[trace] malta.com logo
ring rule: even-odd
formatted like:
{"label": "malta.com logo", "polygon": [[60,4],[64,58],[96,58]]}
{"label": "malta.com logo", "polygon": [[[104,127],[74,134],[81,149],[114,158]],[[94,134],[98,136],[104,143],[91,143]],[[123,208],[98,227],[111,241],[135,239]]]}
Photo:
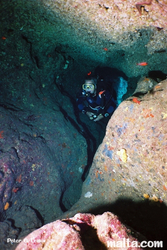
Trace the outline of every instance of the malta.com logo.
{"label": "malta.com logo", "polygon": [[121,241],[108,241],[107,243],[107,247],[110,248],[120,248],[124,249],[124,248],[126,249],[132,247],[141,248],[145,249],[143,248],[163,248],[163,241],[143,241],[139,243],[138,241],[130,241],[130,239],[123,238]]}

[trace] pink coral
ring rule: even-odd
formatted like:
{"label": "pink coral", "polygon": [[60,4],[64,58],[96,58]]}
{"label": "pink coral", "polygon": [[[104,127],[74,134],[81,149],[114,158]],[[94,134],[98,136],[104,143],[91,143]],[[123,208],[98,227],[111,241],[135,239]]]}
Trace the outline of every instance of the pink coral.
{"label": "pink coral", "polygon": [[[118,242],[128,242],[129,246],[125,244],[125,246],[123,249],[127,249],[136,250],[141,248],[135,247],[131,247],[132,241],[135,241],[137,245],[139,244],[135,238],[130,235],[131,231],[126,228],[119,220],[117,216],[109,212],[105,212],[104,214],[96,216],[92,214],[85,214],[77,213],[74,217],[56,221],[46,225],[28,235],[18,246],[15,250],[39,250],[43,249],[68,250],[72,250],[77,249],[81,250],[88,249],[94,250],[101,249],[114,249],[110,247],[114,243],[116,246]],[[117,250],[122,249],[118,247]]]}

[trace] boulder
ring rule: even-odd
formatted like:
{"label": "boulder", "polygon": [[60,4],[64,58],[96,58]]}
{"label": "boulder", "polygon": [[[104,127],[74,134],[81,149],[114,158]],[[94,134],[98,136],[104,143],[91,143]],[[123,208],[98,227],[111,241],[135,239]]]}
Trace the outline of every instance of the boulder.
{"label": "boulder", "polygon": [[73,250],[77,249],[81,250],[88,249],[86,250],[108,249],[129,250],[127,249],[135,250],[140,249],[140,244],[134,236],[134,234],[138,235],[133,230],[126,228],[114,214],[107,212],[103,214],[96,216],[92,214],[77,214],[73,217],[65,220],[58,220],[49,224],[48,224],[33,232],[23,239],[21,243],[16,247],[16,250],[40,250],[44,249],[67,250]]}

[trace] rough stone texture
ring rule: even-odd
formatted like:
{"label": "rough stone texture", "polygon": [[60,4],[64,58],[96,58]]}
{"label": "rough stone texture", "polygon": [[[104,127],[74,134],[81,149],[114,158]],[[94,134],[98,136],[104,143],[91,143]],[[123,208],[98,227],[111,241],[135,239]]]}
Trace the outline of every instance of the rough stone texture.
{"label": "rough stone texture", "polygon": [[[127,101],[122,102],[111,118],[107,126],[106,134],[102,143],[99,147],[95,155],[93,163],[89,174],[83,185],[82,195],[80,199],[65,216],[70,216],[78,211],[82,212],[87,211],[104,211],[109,208],[119,214],[135,228],[153,238],[162,238],[166,239],[166,229],[167,223],[166,219],[167,191],[167,103],[167,79],[154,87],[152,91],[139,99],[131,97]],[[133,222],[133,216],[136,218]],[[156,232],[154,229],[156,223]],[[139,220],[136,217],[139,216]]]}
{"label": "rough stone texture", "polygon": [[[135,232],[131,230],[126,228],[119,220],[116,216],[111,213],[107,212],[97,216],[90,214],[76,214],[73,218],[69,218],[63,221],[59,220],[46,225],[39,229],[33,232],[25,238],[22,241],[17,247],[16,250],[39,250],[43,249],[68,250],[73,250],[77,249],[82,250],[95,250],[100,249],[102,250],[107,249],[109,250],[114,249],[123,250],[129,249],[134,250],[141,249],[140,247],[136,247],[140,244],[134,236]],[[122,240],[122,247],[123,245],[123,239],[126,243],[124,248],[123,246],[122,248],[120,243]],[[113,243],[117,247],[111,247]],[[135,242],[135,246],[131,245]],[[137,234],[139,238],[139,234]]]}
{"label": "rough stone texture", "polygon": [[[150,5],[145,4],[137,10],[137,1],[133,0],[127,1],[75,1],[7,0],[1,1],[0,10],[0,140],[0,210],[6,237],[10,235],[18,237],[19,229],[14,229],[13,215],[19,211],[23,205],[32,206],[42,217],[45,223],[54,219],[73,204],[79,196],[82,183],[81,179],[86,164],[92,160],[92,156],[105,131],[105,124],[99,123],[93,124],[81,114],[80,121],[75,113],[75,106],[74,102],[77,92],[84,80],[85,75],[99,65],[117,68],[125,73],[129,77],[128,97],[134,90],[138,79],[143,76],[149,76],[151,71],[155,71],[156,78],[158,78],[158,72],[163,71],[165,80],[167,65],[167,54],[166,0],[153,0]],[[148,173],[140,167],[136,169],[146,172],[136,177],[133,169],[129,162],[132,154],[134,162],[138,160],[138,152],[131,153],[132,148],[125,148],[129,145],[114,144],[114,150],[108,148],[112,137],[108,126],[106,143],[101,148],[99,162],[95,158],[90,175],[84,185],[81,205],[76,204],[76,208],[86,210],[96,206],[97,199],[99,205],[114,201],[122,195],[139,201],[147,198],[148,202],[158,201],[156,208],[161,215],[161,207],[165,202],[166,184],[162,185],[166,174],[165,169],[156,174],[154,168],[148,167]],[[119,107],[109,124],[114,123],[115,119],[118,123],[113,133],[121,132],[121,122],[125,115],[128,126],[125,130],[127,135],[128,128],[138,129],[139,108],[147,109],[147,102],[144,98],[140,105],[136,102],[127,101]],[[143,120],[155,122],[157,118],[149,108],[142,113]],[[138,216],[131,211],[127,222],[137,221]],[[150,186],[146,187],[147,176],[158,179],[151,183],[155,189]],[[110,165],[112,155],[117,160],[120,167]],[[148,149],[143,149],[146,160],[150,161]],[[135,105],[132,111],[135,120],[128,111],[131,104]],[[143,67],[136,64],[144,61],[148,62],[147,66]],[[126,211],[138,209],[131,204]],[[127,163],[122,165],[119,159],[127,159]],[[155,207],[147,207],[147,211],[155,211]],[[154,224],[159,225],[165,223],[161,219]],[[155,93],[155,98],[158,103],[161,98]],[[145,224],[141,218],[141,227],[142,231]],[[111,196],[107,193],[112,186]],[[139,143],[138,139],[134,136],[135,143]],[[153,149],[157,150],[157,145],[152,145]],[[131,167],[131,175],[126,174]],[[154,220],[150,217],[150,226]],[[102,165],[103,156],[106,162]],[[155,137],[158,134],[156,126]],[[114,170],[117,167],[116,178]],[[163,124],[166,118],[162,119]],[[148,132],[153,131],[152,127]],[[141,106],[145,103],[145,108]],[[143,128],[142,133],[146,133]]]}
{"label": "rough stone texture", "polygon": [[[0,248],[4,250],[13,249],[11,250],[15,249],[16,245],[15,247],[14,245],[10,243],[11,244],[7,244],[7,239],[9,238],[13,239],[17,239],[17,238],[19,234],[19,229],[13,228],[12,226],[12,222],[10,221],[3,221],[5,222],[0,222]],[[31,232],[32,231],[28,231],[27,234]]]}
{"label": "rough stone texture", "polygon": [[82,183],[81,179],[86,163],[86,144],[83,139],[59,111],[55,111],[39,107],[37,114],[36,111],[30,113],[21,111],[15,111],[14,115],[11,111],[0,107],[0,124],[1,124],[0,139],[0,206],[2,217],[12,218],[22,205],[27,205],[31,206],[39,212],[46,223],[51,221],[63,212],[62,197],[66,190],[71,186],[75,187],[78,191],[77,198],[73,193],[73,199],[71,199],[71,206],[79,197],[79,192]]}
{"label": "rough stone texture", "polygon": [[157,83],[156,81],[150,78],[146,77],[143,77],[137,82],[137,86],[133,94],[133,95],[138,96],[142,94],[145,94],[154,88],[154,87]]}
{"label": "rough stone texture", "polygon": [[2,222],[0,222],[0,249],[6,250],[11,249],[15,249],[16,245],[14,243],[15,239],[17,241],[18,236],[23,237],[27,235],[36,229],[42,226],[42,222],[40,217],[39,216],[39,212],[38,214],[36,209],[36,212],[32,207],[23,205],[20,209],[16,211],[13,217],[6,220]]}
{"label": "rough stone texture", "polygon": [[[2,24],[1,34],[6,37],[6,40],[1,40],[1,45],[2,51],[1,56],[3,61],[8,63],[8,71],[13,60],[17,58],[15,65],[12,65],[12,70],[16,66],[20,68],[28,69],[32,63],[34,67],[29,74],[33,80],[39,79],[48,82],[47,76],[52,78],[53,70],[62,69],[65,67],[67,61],[69,61],[68,67],[72,67],[73,62],[78,68],[78,64],[82,65],[80,69],[81,74],[100,64],[111,66],[118,68],[125,72],[130,77],[145,75],[151,70],[157,70],[166,71],[166,40],[167,42],[166,21],[167,5],[165,0],[157,1],[153,0],[150,6],[145,4],[141,16],[136,7],[137,1],[133,0],[127,1],[109,1],[103,0],[85,1],[81,0],[69,1],[55,1],[51,0],[39,1],[30,0],[16,1],[5,1],[2,6]],[[136,67],[136,63],[145,60],[149,63],[149,67]],[[25,53],[21,41],[22,41],[29,51],[30,57],[29,59]],[[7,52],[5,46],[16,49],[14,53]],[[60,64],[55,65],[56,59],[61,59]],[[17,55],[19,51],[21,55]]]}

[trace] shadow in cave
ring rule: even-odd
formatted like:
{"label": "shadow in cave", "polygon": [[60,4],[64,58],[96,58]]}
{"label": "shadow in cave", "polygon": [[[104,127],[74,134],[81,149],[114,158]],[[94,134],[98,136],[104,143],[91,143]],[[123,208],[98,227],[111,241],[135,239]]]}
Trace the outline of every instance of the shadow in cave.
{"label": "shadow in cave", "polygon": [[107,211],[111,212],[119,217],[120,221],[124,224],[132,228],[148,239],[146,240],[155,241],[163,241],[163,244],[164,248],[162,249],[167,249],[167,236],[166,238],[167,232],[167,207],[163,202],[159,201],[155,201],[147,199],[144,200],[139,202],[135,202],[130,199],[118,199],[116,202],[109,205],[99,206],[94,209],[91,209],[91,211],[86,211],[92,213],[96,215],[101,214]]}
{"label": "shadow in cave", "polygon": [[158,71],[150,71],[148,75],[148,76],[158,82],[161,81],[165,80],[167,77],[167,72],[166,74],[161,71],[157,70]]}
{"label": "shadow in cave", "polygon": [[63,213],[67,211],[69,210],[64,206],[63,201],[64,191],[62,191],[59,201],[59,205]]}
{"label": "shadow in cave", "polygon": [[[64,87],[60,82],[61,81],[56,81],[55,77],[55,84],[62,95],[67,96],[73,106],[74,113],[75,119],[68,115],[65,109],[61,106],[59,102],[56,103],[59,108],[65,119],[69,121],[76,130],[86,139],[87,145],[87,164],[84,169],[82,176],[82,180],[83,182],[86,178],[93,160],[94,155],[99,145],[104,137],[105,133],[106,126],[111,116],[107,117],[96,123],[86,117],[85,120],[86,122],[83,121],[84,118],[79,113],[77,105],[76,100]],[[109,91],[115,100],[120,97],[120,96],[125,90],[123,79],[127,82],[128,78],[125,73],[115,68],[104,66],[99,66],[94,69],[94,73],[90,75],[98,80],[98,86],[103,86],[103,88],[109,90]],[[120,94],[119,89],[122,89]]]}
{"label": "shadow in cave", "polygon": [[124,78],[127,82],[128,78],[124,72],[119,70],[120,69],[108,67],[107,66],[101,67],[103,66],[98,66],[97,68],[96,66],[95,72],[94,74],[98,76],[100,78],[104,79],[105,82],[112,82],[114,84],[116,83],[117,85],[117,81],[118,77],[120,77]]}

